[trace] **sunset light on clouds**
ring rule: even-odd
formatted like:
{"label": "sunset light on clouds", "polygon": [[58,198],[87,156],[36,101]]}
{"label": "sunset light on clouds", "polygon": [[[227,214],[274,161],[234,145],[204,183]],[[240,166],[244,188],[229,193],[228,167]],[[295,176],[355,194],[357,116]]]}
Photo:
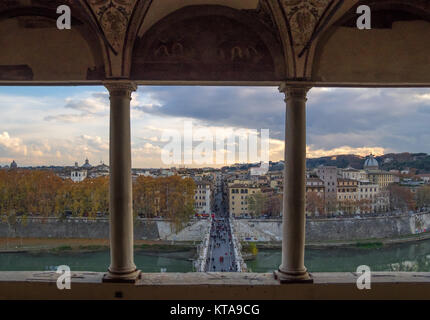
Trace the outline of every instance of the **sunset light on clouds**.
{"label": "sunset light on clouds", "polygon": [[[13,159],[23,166],[52,165],[71,165],[76,161],[82,163],[87,156],[92,163],[108,162],[109,144],[109,97],[104,87],[53,87],[2,87],[0,91],[0,108],[2,115],[0,122],[0,165],[8,165]],[[428,124],[430,120],[430,98],[425,89],[355,89],[315,88],[310,91],[307,110],[307,157],[311,158],[344,154],[355,154],[363,157],[369,154],[380,155],[391,152],[430,152],[430,136],[428,132]],[[162,141],[163,130],[171,129],[182,132],[184,121],[192,121],[195,128],[206,128],[215,133],[218,129],[237,133],[270,129],[270,160],[275,161],[283,160],[285,109],[282,95],[275,87],[141,87],[133,96],[131,106],[133,167],[163,167],[161,160],[161,149],[169,141]]]}

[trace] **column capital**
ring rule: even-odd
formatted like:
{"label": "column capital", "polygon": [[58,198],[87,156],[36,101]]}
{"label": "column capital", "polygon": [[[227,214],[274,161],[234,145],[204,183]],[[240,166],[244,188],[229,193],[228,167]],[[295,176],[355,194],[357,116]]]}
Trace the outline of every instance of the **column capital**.
{"label": "column capital", "polygon": [[106,81],[102,84],[106,87],[110,94],[110,96],[125,96],[131,99],[131,93],[137,90],[137,85],[135,82],[117,81],[111,80],[113,81]]}
{"label": "column capital", "polygon": [[288,84],[284,82],[279,87],[279,91],[285,94],[286,100],[293,98],[303,99],[307,100],[307,94],[311,88],[311,87],[306,86],[300,87],[302,86],[292,85],[288,85]]}

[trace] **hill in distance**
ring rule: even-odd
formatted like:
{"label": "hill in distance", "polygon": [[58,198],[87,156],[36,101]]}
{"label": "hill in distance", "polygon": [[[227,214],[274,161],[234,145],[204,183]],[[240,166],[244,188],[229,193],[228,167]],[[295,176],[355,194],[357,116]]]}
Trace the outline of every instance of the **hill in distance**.
{"label": "hill in distance", "polygon": [[[417,173],[430,173],[430,155],[423,153],[391,153],[376,157],[375,158],[379,163],[381,169],[386,170],[402,170],[408,168],[413,168],[417,169]],[[307,167],[311,169],[321,165],[328,166],[335,166],[341,168],[351,167],[357,169],[362,169],[366,158],[358,155],[338,155],[334,156],[307,159]]]}

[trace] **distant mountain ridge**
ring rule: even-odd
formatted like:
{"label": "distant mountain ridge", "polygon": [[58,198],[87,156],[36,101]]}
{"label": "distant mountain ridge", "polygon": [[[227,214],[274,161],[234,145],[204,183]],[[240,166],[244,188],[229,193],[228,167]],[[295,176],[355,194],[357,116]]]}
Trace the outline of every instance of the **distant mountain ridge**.
{"label": "distant mountain ridge", "polygon": [[[391,153],[375,157],[375,158],[379,163],[381,169],[386,170],[402,170],[408,168],[416,168],[418,173],[430,173],[430,155],[423,153],[411,153],[405,152],[403,153]],[[329,166],[335,166],[341,168],[351,167],[357,169],[362,169],[366,157],[348,154],[350,155],[340,155],[306,159],[307,167],[310,168],[314,168],[320,165]]]}

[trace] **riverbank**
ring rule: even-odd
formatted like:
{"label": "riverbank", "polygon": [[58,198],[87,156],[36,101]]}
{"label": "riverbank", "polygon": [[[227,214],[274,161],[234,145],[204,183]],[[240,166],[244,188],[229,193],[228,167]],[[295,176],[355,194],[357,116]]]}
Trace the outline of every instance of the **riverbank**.
{"label": "riverbank", "polygon": [[[404,214],[385,216],[341,217],[331,218],[306,219],[306,242],[311,245],[317,243],[341,243],[353,241],[365,241],[369,239],[396,239],[408,236],[425,233],[430,231],[430,212],[422,213]],[[233,222],[236,235],[242,241],[273,242],[280,242],[282,239],[282,219],[235,219]]]}
{"label": "riverbank", "polygon": [[[32,251],[11,253],[0,253],[0,271],[49,271],[56,270],[58,266],[63,265],[69,266],[73,272],[83,271],[96,272],[105,272],[110,264],[110,254],[109,250],[88,251],[84,252],[79,250],[41,251],[34,250]],[[194,271],[192,261],[196,250],[168,252],[160,251],[156,252],[143,249],[137,249],[134,253],[134,262],[139,269],[144,273],[161,272],[190,272]]]}
{"label": "riverbank", "polygon": [[[109,239],[63,239],[41,238],[0,238],[0,253],[25,253],[30,252],[35,253],[39,252],[60,253],[69,252],[74,253],[78,252],[83,253],[104,251],[109,250]],[[153,240],[135,240],[135,251],[144,251],[149,254],[154,253],[167,253],[192,251],[194,255],[195,253],[198,242],[190,241],[175,241],[177,242],[161,240],[157,241]]]}
{"label": "riverbank", "polygon": [[[305,252],[305,265],[310,272],[356,272],[358,266],[363,265],[369,266],[372,271],[403,272],[430,272],[430,239],[427,240],[386,245],[381,246],[377,244],[367,246],[318,248],[308,248]],[[277,269],[281,263],[282,259],[281,249],[260,249],[255,258],[246,262],[248,269],[253,272],[269,272]]]}
{"label": "riverbank", "polygon": [[[306,243],[305,247],[312,249],[340,248],[349,248],[372,249],[381,247],[386,246],[398,244],[419,242],[430,239],[430,232],[425,232],[427,233],[423,233],[398,237],[389,239],[385,238],[377,238],[365,239],[358,241],[354,240],[350,241],[337,241],[315,242]],[[255,242],[257,249],[282,249],[282,242],[275,242]],[[248,252],[244,252],[244,260],[251,260],[255,258],[255,254],[251,254]],[[246,247],[248,242],[245,241],[241,242],[243,247]]]}
{"label": "riverbank", "polygon": [[[109,219],[105,218],[97,218],[93,219],[83,218],[74,218],[60,219],[53,217],[46,218],[34,217],[29,217],[23,220],[20,216],[13,225],[0,221],[0,238],[33,239],[37,238],[56,239],[95,239],[102,240],[109,239],[110,229]],[[137,218],[134,224],[134,240],[175,241],[201,241],[210,221],[209,219],[192,219],[178,231],[175,227],[171,220],[155,219],[145,219]]]}

